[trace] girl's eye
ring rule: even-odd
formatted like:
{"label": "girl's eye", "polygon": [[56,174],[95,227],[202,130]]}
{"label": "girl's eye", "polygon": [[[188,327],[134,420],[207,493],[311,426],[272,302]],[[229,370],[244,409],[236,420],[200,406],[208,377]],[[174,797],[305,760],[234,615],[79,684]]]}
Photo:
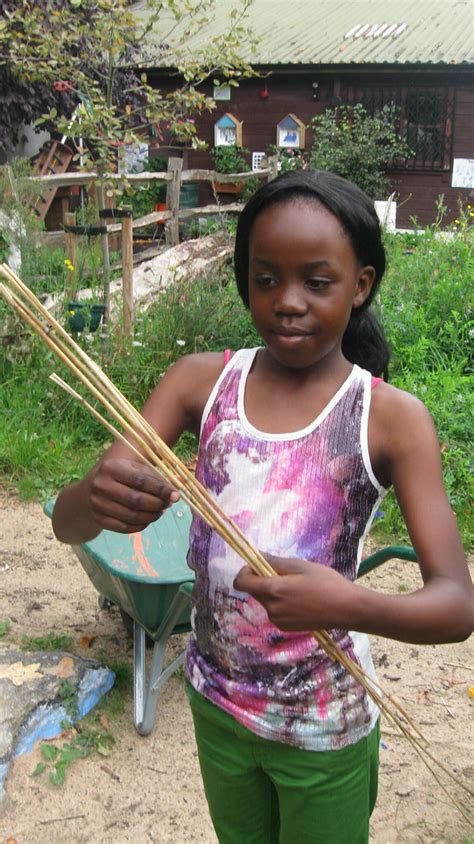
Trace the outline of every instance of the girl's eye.
{"label": "girl's eye", "polygon": [[273,278],[270,276],[264,275],[260,275],[255,277],[255,283],[260,287],[266,288],[267,287],[271,286],[274,282]]}
{"label": "girl's eye", "polygon": [[322,278],[312,278],[307,281],[308,287],[313,290],[317,290],[321,289],[325,287],[329,284],[329,280]]}

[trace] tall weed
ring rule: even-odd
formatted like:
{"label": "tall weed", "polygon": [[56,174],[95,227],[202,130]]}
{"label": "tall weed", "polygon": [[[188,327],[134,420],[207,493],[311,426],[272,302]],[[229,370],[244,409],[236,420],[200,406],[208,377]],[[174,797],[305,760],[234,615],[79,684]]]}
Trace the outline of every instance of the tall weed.
{"label": "tall weed", "polygon": [[[474,230],[467,225],[443,237],[436,227],[421,234],[387,235],[386,242],[389,269],[380,289],[378,308],[391,348],[390,380],[394,385],[415,395],[425,403],[432,414],[439,435],[446,488],[450,502],[457,516],[466,546],[471,547],[474,541],[474,528],[472,520],[473,478],[469,457],[472,449],[473,375],[472,338],[474,333],[472,283],[474,264]],[[406,538],[406,530],[393,495],[385,501],[384,516],[377,528],[382,534]]]}

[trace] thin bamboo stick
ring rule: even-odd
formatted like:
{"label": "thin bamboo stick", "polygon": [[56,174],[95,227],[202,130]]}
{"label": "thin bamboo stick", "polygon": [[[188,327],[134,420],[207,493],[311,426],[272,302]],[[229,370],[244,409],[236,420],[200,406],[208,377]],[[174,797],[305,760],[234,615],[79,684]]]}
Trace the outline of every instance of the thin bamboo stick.
{"label": "thin bamboo stick", "polygon": [[[14,289],[15,293],[1,283],[0,293],[70,370],[85,386],[126,433],[126,437],[79,394],[54,373],[51,378],[80,402],[116,437],[125,443],[138,457],[178,490],[184,499],[243,559],[258,575],[277,576],[265,558],[251,543],[189,470],[181,463],[148,422],[120,392],[95,362],[91,360],[8,266],[0,265],[0,272]],[[470,820],[436,776],[424,754],[453,780],[471,794],[470,789],[429,753],[420,730],[396,700],[390,695],[337,645],[325,631],[311,631],[316,640],[331,659],[338,661],[362,686],[385,715],[413,745],[416,751],[461,813]],[[21,296],[25,298],[33,310],[26,305]],[[45,328],[42,319],[48,324]]]}
{"label": "thin bamboo stick", "polygon": [[[161,440],[157,443],[156,433],[150,425],[117,389],[113,383],[97,365],[86,354],[81,348],[55,319],[14,272],[6,265],[1,265],[0,269],[14,287],[25,296],[27,300],[49,324],[59,336],[60,348],[66,355],[70,349],[75,353],[75,358],[72,362],[76,376],[78,363],[81,371],[93,376],[97,386],[103,384],[121,409],[127,414],[131,413],[134,425],[138,425],[151,439],[151,445],[164,457],[176,463],[173,451]],[[229,517],[219,506],[205,488],[197,482],[194,476],[183,463],[176,467],[180,476],[191,484],[197,495],[204,497],[214,509],[218,509],[222,518],[229,522]],[[255,550],[245,536],[235,524],[233,528],[239,532],[242,540],[247,546],[251,555]],[[261,557],[261,563],[267,567],[266,561]],[[69,366],[69,362],[62,357],[60,358]]]}

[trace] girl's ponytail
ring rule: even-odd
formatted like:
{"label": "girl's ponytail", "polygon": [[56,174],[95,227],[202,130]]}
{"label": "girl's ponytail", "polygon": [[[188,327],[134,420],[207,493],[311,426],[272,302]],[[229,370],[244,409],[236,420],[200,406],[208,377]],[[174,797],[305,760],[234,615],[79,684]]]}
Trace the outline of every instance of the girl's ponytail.
{"label": "girl's ponytail", "polygon": [[357,364],[371,372],[373,376],[381,377],[388,382],[389,347],[382,328],[371,308],[353,309],[342,343],[342,352],[350,362]]}

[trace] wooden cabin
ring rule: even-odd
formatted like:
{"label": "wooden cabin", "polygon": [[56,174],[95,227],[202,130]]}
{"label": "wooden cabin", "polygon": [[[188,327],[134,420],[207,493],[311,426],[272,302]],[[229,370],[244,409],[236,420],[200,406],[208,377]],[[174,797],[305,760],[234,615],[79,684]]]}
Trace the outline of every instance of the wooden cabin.
{"label": "wooden cabin", "polygon": [[[248,150],[248,162],[256,168],[271,145],[310,150],[313,140],[309,126],[311,118],[336,105],[362,103],[369,111],[395,104],[399,115],[399,132],[415,153],[413,158],[399,162],[387,173],[397,201],[397,227],[408,228],[430,224],[436,219],[438,198],[442,195],[448,210],[445,222],[455,219],[459,201],[474,203],[474,45],[472,0],[372,0],[340,0],[336,4],[325,0],[254,0],[245,21],[258,38],[255,53],[242,44],[242,53],[258,73],[258,77],[242,80],[236,89],[210,79],[203,87],[216,98],[216,110],[198,119],[199,135],[209,144],[208,152],[199,152],[164,140],[158,154],[183,156],[183,167],[213,167],[210,154],[221,124],[231,135],[230,118],[239,128],[239,143]],[[227,24],[234,0],[218,0],[213,20],[188,41],[189,49],[201,47]],[[156,65],[149,68],[149,81],[167,91],[173,83],[172,69]],[[209,201],[208,189],[201,185],[200,201]],[[139,14],[146,14],[144,1],[133,6]]]}

